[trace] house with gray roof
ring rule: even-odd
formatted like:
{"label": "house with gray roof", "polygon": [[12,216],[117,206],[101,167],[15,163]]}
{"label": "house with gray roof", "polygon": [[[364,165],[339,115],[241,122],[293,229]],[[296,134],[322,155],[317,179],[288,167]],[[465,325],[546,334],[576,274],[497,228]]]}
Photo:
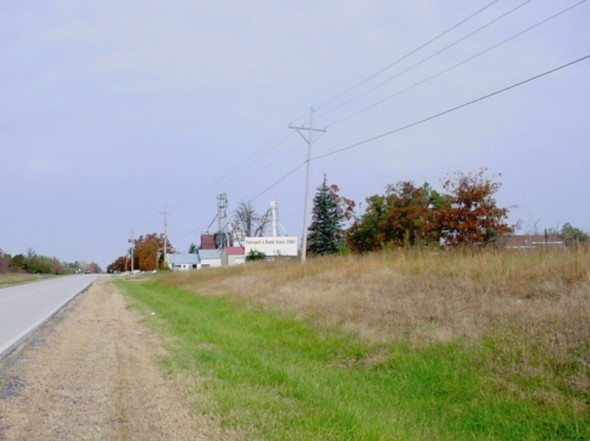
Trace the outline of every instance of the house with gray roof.
{"label": "house with gray roof", "polygon": [[215,267],[220,267],[222,264],[221,253],[221,249],[199,249],[198,253],[200,260],[200,268]]}
{"label": "house with gray roof", "polygon": [[172,253],[167,255],[167,265],[171,271],[186,271],[199,269],[201,266],[201,262],[199,254],[189,253]]}

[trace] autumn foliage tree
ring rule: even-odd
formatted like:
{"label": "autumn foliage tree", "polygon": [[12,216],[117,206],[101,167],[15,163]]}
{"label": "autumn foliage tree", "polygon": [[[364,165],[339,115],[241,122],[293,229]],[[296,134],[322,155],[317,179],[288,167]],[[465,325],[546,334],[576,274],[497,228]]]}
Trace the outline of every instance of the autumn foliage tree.
{"label": "autumn foliage tree", "polygon": [[374,195],[366,199],[367,205],[365,211],[354,223],[347,233],[347,242],[352,251],[360,253],[398,247],[435,246],[442,244],[453,247],[460,246],[479,246],[494,243],[499,237],[513,232],[514,227],[507,224],[508,209],[498,207],[494,197],[501,185],[485,176],[485,168],[474,174],[457,173],[454,177],[446,178],[442,183],[446,193],[439,193],[426,183],[419,187],[415,186],[411,181],[404,181],[388,186],[384,195]]}
{"label": "autumn foliage tree", "polygon": [[[145,271],[151,271],[155,269],[159,269],[164,268],[164,244],[165,242],[163,234],[152,233],[144,236],[140,236],[135,243],[134,263],[136,268]],[[167,242],[167,253],[173,253],[173,248],[169,242]]]}
{"label": "autumn foliage tree", "polygon": [[374,251],[386,248],[398,247],[423,246],[433,244],[438,244],[440,237],[440,229],[437,223],[437,211],[444,207],[446,202],[445,198],[433,189],[426,183],[419,187],[415,186],[411,181],[401,181],[393,185],[388,186],[384,195],[374,195],[366,199],[367,207],[365,212],[353,225],[348,232],[347,241],[351,249],[356,252],[362,252]]}
{"label": "autumn foliage tree", "polygon": [[486,169],[482,169],[478,172],[467,174],[457,172],[454,177],[449,177],[442,181],[443,187],[448,193],[446,197],[448,207],[439,212],[439,222],[443,240],[447,246],[484,246],[494,243],[502,236],[513,233],[515,227],[507,224],[508,208],[498,207],[494,196],[502,185],[485,176]]}
{"label": "autumn foliage tree", "polygon": [[[156,269],[161,269],[165,268],[164,255],[164,243],[166,242],[167,252],[169,254],[175,251],[169,241],[166,241],[163,234],[152,233],[141,236],[135,240],[134,247],[134,269],[138,269],[142,271],[152,271]],[[130,255],[119,257],[107,267],[108,272],[127,271],[131,270],[131,262]]]}
{"label": "autumn foliage tree", "polygon": [[430,245],[439,241],[440,233],[436,220],[436,214],[444,204],[444,199],[426,183],[420,187],[416,187],[411,181],[404,181],[387,187],[385,199],[387,210],[382,226],[387,233],[389,243],[401,247]]}
{"label": "autumn foliage tree", "polygon": [[124,272],[131,270],[131,263],[130,259],[126,256],[120,256],[116,260],[107,266],[107,272],[112,273]]}

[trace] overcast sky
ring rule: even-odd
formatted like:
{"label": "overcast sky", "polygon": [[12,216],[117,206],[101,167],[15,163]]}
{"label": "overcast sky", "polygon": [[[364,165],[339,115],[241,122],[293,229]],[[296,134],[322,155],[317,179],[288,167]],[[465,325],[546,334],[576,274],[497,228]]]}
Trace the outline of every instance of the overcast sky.
{"label": "overcast sky", "polygon": [[566,222],[590,232],[588,193],[590,186],[590,59],[458,110],[385,136],[380,136],[590,55],[590,2],[577,4],[575,0],[490,1],[486,0],[322,0],[318,1],[76,0],[0,0],[0,248],[11,255],[34,248],[37,253],[69,261],[95,261],[104,267],[126,251],[128,236],[163,231],[163,211],[167,208],[170,241],[181,252],[196,242],[216,215],[216,194],[227,193],[232,212],[240,201],[251,201],[262,212],[272,199],[278,203],[281,222],[288,234],[301,236],[305,167],[288,174],[306,161],[306,145],[291,125],[308,126],[310,105],[315,107],[314,126],[327,130],[314,141],[312,157],[328,154],[375,137],[380,138],[311,162],[313,190],[324,176],[341,187],[341,194],[359,202],[398,181],[428,182],[440,190],[440,179],[455,171],[474,172],[485,166],[503,185],[496,198],[501,206],[512,206],[511,221],[522,220],[522,231],[559,228]]}

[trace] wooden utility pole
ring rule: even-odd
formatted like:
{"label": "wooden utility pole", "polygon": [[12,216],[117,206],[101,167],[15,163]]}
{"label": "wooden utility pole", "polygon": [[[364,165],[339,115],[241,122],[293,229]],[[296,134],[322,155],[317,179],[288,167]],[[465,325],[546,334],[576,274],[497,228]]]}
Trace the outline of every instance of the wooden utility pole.
{"label": "wooden utility pole", "polygon": [[[162,213],[164,217],[164,248],[163,252],[164,260],[164,266],[167,267],[167,218],[170,213],[171,215],[171,213],[167,211],[167,207],[165,207],[164,211],[160,212]],[[156,261],[156,270],[157,268],[157,259]]]}
{"label": "wooden utility pole", "polygon": [[[301,258],[301,262],[304,263],[306,259],[307,238],[308,226],[308,205],[310,177],[310,169],[312,146],[314,141],[313,136],[313,132],[326,132],[326,129],[318,129],[313,127],[313,118],[314,108],[310,107],[309,123],[308,127],[288,125],[290,129],[295,129],[307,144],[306,174],[306,178],[304,194],[304,207],[302,243]],[[307,131],[307,136],[302,133]]]}
{"label": "wooden utility pole", "polygon": [[130,234],[130,238],[127,242],[131,243],[131,272],[135,271],[134,270],[134,253],[135,247],[134,230],[131,230]]}

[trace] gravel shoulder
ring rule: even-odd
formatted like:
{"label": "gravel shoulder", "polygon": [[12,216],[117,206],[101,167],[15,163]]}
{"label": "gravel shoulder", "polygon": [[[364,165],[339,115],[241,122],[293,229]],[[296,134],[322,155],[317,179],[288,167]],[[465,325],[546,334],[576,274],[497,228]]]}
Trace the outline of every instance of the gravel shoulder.
{"label": "gravel shoulder", "polygon": [[16,350],[0,361],[0,440],[209,440],[228,439],[228,434],[219,429],[215,421],[192,412],[181,390],[180,382],[167,375],[158,364],[158,358],[166,354],[159,341],[141,322],[138,313],[127,307],[127,301],[107,279],[101,279],[73,301],[53,319],[45,325]]}

